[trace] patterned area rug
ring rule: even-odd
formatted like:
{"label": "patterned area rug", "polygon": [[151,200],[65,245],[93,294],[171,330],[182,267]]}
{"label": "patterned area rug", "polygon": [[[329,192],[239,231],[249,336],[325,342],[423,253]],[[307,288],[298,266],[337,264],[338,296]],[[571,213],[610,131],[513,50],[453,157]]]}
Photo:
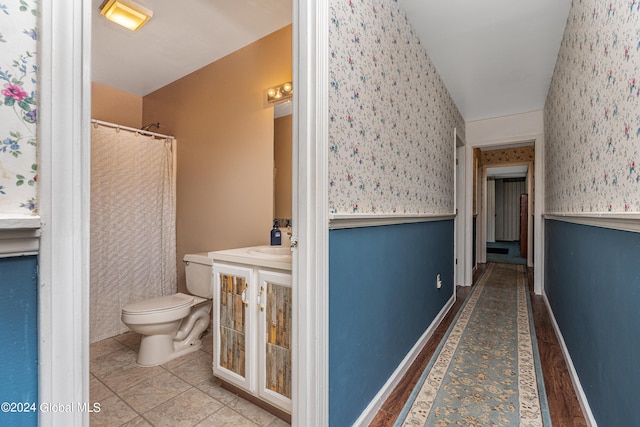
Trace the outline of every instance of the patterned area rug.
{"label": "patterned area rug", "polygon": [[461,309],[412,393],[394,426],[516,426],[547,427],[551,425],[534,330],[524,266],[507,264],[489,264],[487,270]]}

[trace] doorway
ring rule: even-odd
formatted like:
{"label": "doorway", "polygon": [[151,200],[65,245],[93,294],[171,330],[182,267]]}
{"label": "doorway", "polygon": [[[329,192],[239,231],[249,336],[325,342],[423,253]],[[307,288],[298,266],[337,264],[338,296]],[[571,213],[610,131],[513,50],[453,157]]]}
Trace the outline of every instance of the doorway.
{"label": "doorway", "polygon": [[[533,267],[533,236],[534,188],[535,149],[533,144],[526,143],[515,146],[505,146],[505,148],[484,148],[478,151],[478,171],[477,190],[479,205],[477,222],[476,247],[477,263],[496,262],[514,262]],[[522,196],[526,194],[523,210],[520,208]]]}
{"label": "doorway", "polygon": [[528,164],[523,165],[488,167],[486,171],[487,179],[487,226],[487,241],[486,245],[487,257],[487,262],[496,262],[518,264],[527,264],[528,242],[528,188],[527,184],[528,170]]}
{"label": "doorway", "polygon": [[[91,6],[87,3],[76,0],[67,9],[54,11],[54,6],[46,2],[41,4],[41,71],[45,76],[40,87],[41,110],[39,120],[39,139],[41,143],[41,182],[42,221],[45,225],[41,240],[39,317],[41,321],[39,357],[39,396],[42,401],[89,402],[88,329],[88,231],[89,152],[86,147],[90,126],[90,54]],[[326,246],[326,230],[316,226],[327,223],[327,208],[323,198],[326,176],[310,167],[298,168],[298,159],[305,165],[323,164],[311,148],[319,144],[326,148],[328,144],[322,125],[327,119],[325,109],[316,106],[326,104],[328,78],[317,79],[315,69],[326,69],[326,42],[316,43],[327,39],[323,25],[328,19],[328,8],[315,0],[302,3],[294,0],[294,89],[305,102],[294,101],[294,176],[293,215],[304,243],[294,257],[296,276],[305,278],[293,296],[300,311],[306,314],[296,319],[294,332],[300,341],[293,354],[302,375],[294,375],[294,394],[300,398],[294,400],[294,425],[326,424],[327,404],[326,309],[326,253],[314,248]],[[42,413],[41,424],[51,424],[53,415],[60,423],[88,425],[88,413],[71,412],[62,414]],[[328,150],[317,149],[321,154]],[[298,198],[297,192],[306,196]]]}

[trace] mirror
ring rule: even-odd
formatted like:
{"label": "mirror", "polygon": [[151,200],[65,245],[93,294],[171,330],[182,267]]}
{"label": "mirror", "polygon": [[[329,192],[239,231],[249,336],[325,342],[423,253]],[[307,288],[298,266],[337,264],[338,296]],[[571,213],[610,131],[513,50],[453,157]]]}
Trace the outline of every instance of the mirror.
{"label": "mirror", "polygon": [[[292,215],[292,102],[279,104],[274,107],[274,219],[291,219]],[[286,225],[282,221],[281,226]]]}

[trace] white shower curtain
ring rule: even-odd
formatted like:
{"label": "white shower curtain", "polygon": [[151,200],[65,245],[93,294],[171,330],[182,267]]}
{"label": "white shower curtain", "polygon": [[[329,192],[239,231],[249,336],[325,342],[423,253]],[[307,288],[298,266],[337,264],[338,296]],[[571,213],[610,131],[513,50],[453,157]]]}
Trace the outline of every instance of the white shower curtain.
{"label": "white shower curtain", "polygon": [[159,139],[100,125],[92,125],[91,143],[90,300],[90,341],[94,342],[126,332],[128,328],[120,320],[122,306],[130,302],[175,293],[176,288],[175,185],[173,177],[173,160],[170,140]]}

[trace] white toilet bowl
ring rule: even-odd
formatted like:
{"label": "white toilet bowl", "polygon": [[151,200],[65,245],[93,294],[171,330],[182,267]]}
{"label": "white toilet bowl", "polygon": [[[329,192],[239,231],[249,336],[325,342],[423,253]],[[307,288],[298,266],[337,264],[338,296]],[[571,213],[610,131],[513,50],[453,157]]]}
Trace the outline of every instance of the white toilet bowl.
{"label": "white toilet bowl", "polygon": [[187,254],[184,259],[187,276],[187,289],[198,296],[180,293],[129,303],[123,307],[121,319],[130,329],[142,335],[140,346],[137,359],[137,364],[143,366],[154,366],[162,364],[188,353],[200,349],[202,344],[200,338],[209,326],[212,303],[211,270],[212,261],[208,257],[206,252],[199,254]]}

